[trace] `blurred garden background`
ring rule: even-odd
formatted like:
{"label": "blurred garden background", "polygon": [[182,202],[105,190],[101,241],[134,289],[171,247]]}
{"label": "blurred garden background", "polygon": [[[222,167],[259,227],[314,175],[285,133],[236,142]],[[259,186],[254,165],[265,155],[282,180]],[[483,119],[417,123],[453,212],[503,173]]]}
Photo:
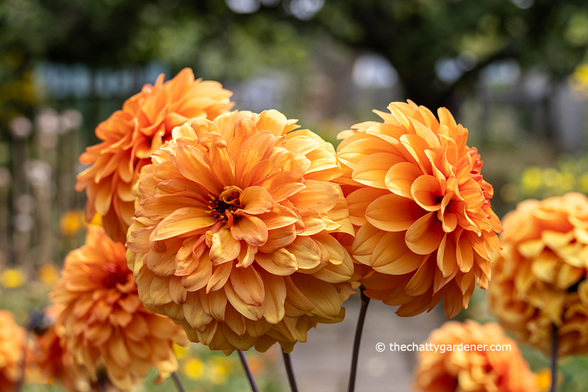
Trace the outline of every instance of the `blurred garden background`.
{"label": "blurred garden background", "polygon": [[[468,145],[477,147],[485,162],[482,175],[494,186],[493,208],[501,217],[524,198],[542,198],[571,191],[588,192],[588,162],[586,137],[588,130],[588,5],[582,0],[224,0],[0,0],[0,308],[13,311],[21,325],[26,324],[30,311],[48,305],[47,295],[58,278],[65,254],[84,243],[84,195],[74,191],[75,176],[84,168],[77,160],[84,148],[97,142],[94,129],[146,83],[153,83],[161,72],[169,79],[185,67],[191,67],[198,78],[219,81],[234,94],[235,108],[259,112],[274,107],[336,145],[336,134],[359,122],[378,119],[370,110],[384,110],[390,101],[410,99],[433,110],[445,105],[469,131]],[[375,342],[419,343],[445,320],[442,311],[400,320],[389,307],[374,303],[367,322],[357,390],[362,391],[408,391],[415,356],[374,352]],[[359,300],[354,297],[347,309],[348,317],[342,324],[311,332],[307,345],[298,345],[292,355],[302,391],[344,391]],[[199,347],[178,352],[189,391],[238,391],[247,389],[236,355],[226,358]],[[264,355],[249,354],[263,391],[286,391],[279,352],[274,350]],[[562,361],[562,391],[577,392],[588,384],[588,361],[577,357]],[[470,308],[459,316],[490,320],[483,292],[478,289]],[[538,351],[523,348],[533,370],[540,372],[549,363]],[[29,386],[29,391],[49,390],[39,386]],[[158,390],[172,389],[170,381]],[[147,381],[145,390],[156,390]]]}

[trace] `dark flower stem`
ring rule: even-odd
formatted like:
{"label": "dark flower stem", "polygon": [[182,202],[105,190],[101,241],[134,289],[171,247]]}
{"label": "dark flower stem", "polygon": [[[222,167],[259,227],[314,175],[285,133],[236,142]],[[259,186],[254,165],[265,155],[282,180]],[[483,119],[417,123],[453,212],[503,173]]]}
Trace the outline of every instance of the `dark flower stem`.
{"label": "dark flower stem", "polygon": [[185,392],[185,389],[180,378],[178,374],[175,371],[171,373],[171,375],[177,390],[179,391],[177,392]]}
{"label": "dark flower stem", "polygon": [[551,355],[551,383],[550,392],[556,392],[557,386],[558,377],[557,370],[557,362],[558,340],[558,327],[553,323],[552,335],[553,334],[552,340]]}
{"label": "dark flower stem", "polygon": [[360,346],[362,333],[366,315],[370,299],[364,293],[364,288],[363,286],[360,287],[361,307],[359,317],[355,333],[352,356],[351,369],[349,379],[348,392],[354,392],[355,388],[356,377],[359,353]]}
{"label": "dark flower stem", "polygon": [[285,352],[282,349],[283,358],[290,386],[292,392],[298,392],[297,384],[293,370],[290,354]]}
{"label": "dark flower stem", "polygon": [[244,352],[240,350],[237,350],[240,359],[244,370],[245,372],[253,392],[259,392],[259,390],[256,383],[248,363],[246,356]]}

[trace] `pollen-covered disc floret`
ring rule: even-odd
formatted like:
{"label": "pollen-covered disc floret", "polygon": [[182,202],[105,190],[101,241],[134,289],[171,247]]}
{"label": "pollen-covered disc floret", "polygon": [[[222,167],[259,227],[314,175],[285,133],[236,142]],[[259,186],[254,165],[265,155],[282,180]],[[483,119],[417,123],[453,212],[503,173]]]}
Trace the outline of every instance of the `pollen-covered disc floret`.
{"label": "pollen-covered disc floret", "polygon": [[356,124],[353,130],[343,132],[338,136],[344,139],[338,147],[338,156],[345,174],[337,181],[343,185],[350,212],[350,218],[357,231],[352,247],[352,254],[356,260],[374,269],[362,281],[367,295],[390,305],[400,305],[397,312],[401,316],[412,316],[433,308],[443,297],[446,315],[451,318],[467,306],[477,281],[482,288],[486,288],[490,279],[491,263],[490,249],[500,250],[500,245],[496,233],[501,231],[500,223],[490,206],[493,190],[490,184],[484,181],[480,172],[483,163],[476,149],[466,146],[468,130],[456,123],[450,112],[443,108],[438,111],[439,121],[427,108],[410,103],[391,103],[388,107],[391,113],[375,112],[385,121]]}
{"label": "pollen-covered disc floret", "polygon": [[503,327],[514,335],[517,339],[550,353],[554,325],[558,326],[558,356],[588,353],[588,256],[588,197],[578,193],[569,193],[561,197],[552,197],[542,201],[528,200],[519,204],[515,210],[504,217],[504,231],[500,238],[504,248],[501,256],[496,254],[493,269],[493,280],[490,286],[489,295],[491,309]]}
{"label": "pollen-covered disc floret", "polygon": [[343,318],[342,302],[351,292],[349,281],[354,269],[350,256],[333,235],[353,235],[346,203],[339,187],[329,182],[340,175],[333,147],[308,130],[293,131],[297,126],[276,110],[260,113],[236,112],[219,116],[213,121],[195,119],[173,130],[173,140],[154,153],[152,163],[143,169],[137,188],[138,194],[135,220],[128,232],[128,262],[134,273],[141,299],[147,308],[166,315],[183,325],[190,339],[228,353],[236,349],[246,350],[253,346],[262,352],[277,341],[289,352],[296,341],[306,341],[306,332],[318,322],[337,322]]}
{"label": "pollen-covered disc floret", "polygon": [[169,374],[177,369],[178,364],[172,349],[173,341],[185,343],[187,339],[181,328],[167,318],[146,310],[139,300],[136,286],[131,272],[127,266],[124,246],[111,240],[100,226],[89,226],[85,245],[69,253],[66,258],[62,273],[63,277],[56,285],[51,295],[52,301],[64,307],[55,326],[68,351],[95,377],[97,370],[105,368],[109,378],[116,387],[127,390],[147,376],[153,366],[163,374]]}
{"label": "pollen-covered disc floret", "polygon": [[141,168],[148,163],[151,153],[171,137],[172,129],[195,117],[213,119],[218,115],[227,112],[233,105],[230,101],[231,92],[222,88],[220,82],[195,80],[191,69],[186,68],[172,79],[164,83],[164,74],[160,75],[154,86],[148,84],[144,86],[141,92],[128,99],[124,104],[122,110],[118,110],[96,128],[96,136],[103,142],[87,148],[80,158],[80,162],[91,166],[78,175],[76,188],[77,192],[86,189],[88,199],[86,209],[86,218],[90,221],[96,212],[103,216],[104,227],[109,236],[116,241],[125,243],[127,230],[132,221],[134,201],[132,189],[138,178]]}

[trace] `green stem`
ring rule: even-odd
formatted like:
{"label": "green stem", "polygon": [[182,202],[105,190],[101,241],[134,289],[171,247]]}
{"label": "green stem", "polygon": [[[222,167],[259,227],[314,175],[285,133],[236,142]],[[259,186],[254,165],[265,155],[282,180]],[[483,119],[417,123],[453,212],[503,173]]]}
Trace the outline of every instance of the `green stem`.
{"label": "green stem", "polygon": [[558,340],[558,327],[553,323],[552,335],[553,334],[552,340],[551,355],[551,383],[550,392],[556,392],[557,386],[558,377],[557,370],[557,362]]}

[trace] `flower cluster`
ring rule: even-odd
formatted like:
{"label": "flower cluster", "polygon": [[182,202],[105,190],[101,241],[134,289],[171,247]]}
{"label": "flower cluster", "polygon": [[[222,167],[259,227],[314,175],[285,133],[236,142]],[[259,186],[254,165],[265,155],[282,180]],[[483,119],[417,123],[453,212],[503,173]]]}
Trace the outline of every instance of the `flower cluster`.
{"label": "flower cluster", "polygon": [[[535,374],[531,372],[520,351],[515,341],[505,336],[499,325],[492,323],[481,325],[469,319],[466,323],[448,322],[438,329],[431,333],[426,343],[433,345],[450,345],[475,347],[477,350],[452,350],[422,351],[418,353],[418,363],[415,371],[414,388],[419,391],[426,392],[444,392],[465,391],[488,392],[539,392]],[[502,349],[497,350],[497,346]]]}
{"label": "flower cluster", "polygon": [[262,352],[278,340],[286,351],[291,351],[295,342],[306,341],[306,332],[318,322],[335,322],[343,319],[342,303],[352,291],[349,282],[354,272],[353,261],[334,235],[354,235],[341,189],[328,181],[340,175],[333,147],[308,130],[293,130],[298,126],[276,110],[259,113],[237,112],[221,115],[212,121],[195,119],[173,130],[173,139],[153,154],[152,163],[143,168],[138,184],[138,196],[134,222],[128,231],[128,265],[133,269],[141,300],[149,309],[166,315],[183,325],[190,339],[229,353],[236,349],[246,350],[253,346]]}
{"label": "flower cluster", "polygon": [[558,355],[588,353],[588,283],[586,279],[588,269],[588,197],[578,193],[570,193],[560,197],[552,197],[542,201],[530,200],[520,203],[516,210],[504,217],[504,232],[500,238],[504,248],[502,256],[496,256],[493,271],[494,276],[490,289],[490,306],[500,323],[520,341],[532,344],[547,353],[551,351],[553,325],[557,326],[559,338]]}
{"label": "flower cluster", "polygon": [[412,316],[433,308],[443,297],[446,316],[453,317],[467,306],[477,281],[482,288],[487,288],[491,269],[491,250],[501,250],[496,233],[501,231],[500,223],[490,206],[493,190],[480,173],[483,163],[476,149],[467,147],[467,129],[458,124],[444,107],[438,110],[439,121],[427,108],[410,102],[389,104],[390,113],[375,111],[385,122],[367,122],[355,125],[354,130],[342,132],[339,137],[344,139],[338,147],[338,156],[346,175],[337,181],[344,185],[352,223],[358,229],[351,251],[354,259],[374,269],[361,281],[366,289],[366,295],[390,305],[400,305],[396,314],[402,316]]}
{"label": "flower cluster", "polygon": [[96,212],[103,216],[104,226],[109,236],[115,240],[124,243],[128,227],[132,223],[134,199],[132,188],[138,179],[141,168],[149,162],[151,154],[166,141],[170,139],[172,128],[181,125],[191,118],[205,118],[212,119],[220,114],[228,111],[233,105],[229,99],[232,93],[222,88],[219,82],[195,80],[192,70],[186,68],[173,79],[164,83],[164,74],[160,75],[154,86],[145,85],[141,92],[128,99],[121,110],[117,111],[97,126],[96,135],[102,142],[87,149],[80,157],[80,162],[91,166],[77,176],[76,190],[81,191],[85,189],[88,197],[86,212],[86,220],[91,220]]}
{"label": "flower cluster", "polygon": [[89,226],[85,245],[69,253],[66,257],[61,279],[56,285],[52,294],[52,300],[63,308],[57,321],[56,328],[66,349],[95,377],[99,366],[103,366],[110,380],[120,389],[128,390],[136,383],[146,377],[153,366],[165,375],[177,370],[177,362],[171,346],[174,341],[182,342],[186,340],[182,330],[169,319],[147,311],[140,302],[132,273],[127,266],[124,245],[113,242],[99,226]]}

